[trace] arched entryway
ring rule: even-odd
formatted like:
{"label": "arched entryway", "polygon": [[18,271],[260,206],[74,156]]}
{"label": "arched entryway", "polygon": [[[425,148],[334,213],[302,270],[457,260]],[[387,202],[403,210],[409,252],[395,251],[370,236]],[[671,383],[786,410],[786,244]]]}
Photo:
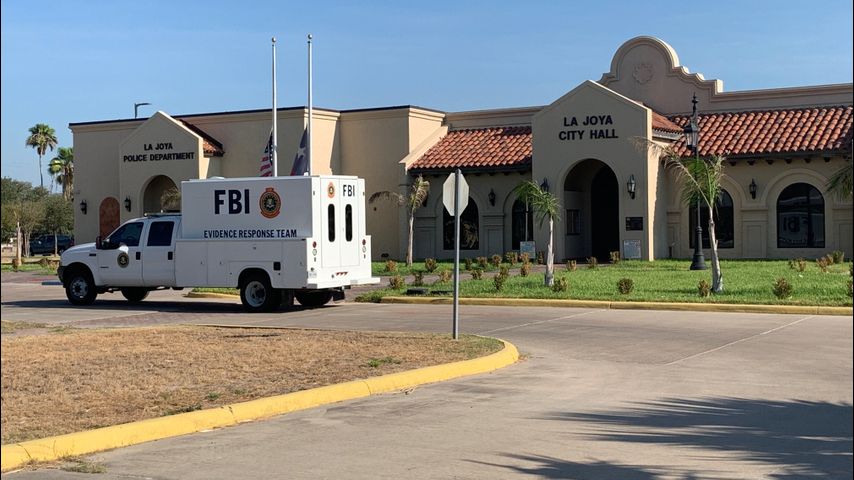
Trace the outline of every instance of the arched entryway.
{"label": "arched entryway", "polygon": [[106,237],[120,225],[120,213],[118,200],[113,197],[107,197],[100,203],[99,210],[99,234],[102,238]]}
{"label": "arched entryway", "polygon": [[175,183],[168,177],[164,175],[160,175],[151,179],[145,188],[143,196],[143,214],[148,213],[155,213],[171,211],[180,211],[180,200],[176,203],[174,199],[175,194],[179,191]]}
{"label": "arched entryway", "polygon": [[600,261],[608,261],[610,252],[620,250],[619,225],[619,194],[617,178],[612,169],[603,162],[593,159],[581,161],[569,171],[564,183],[565,227],[566,242],[565,257],[579,259],[594,256]]}

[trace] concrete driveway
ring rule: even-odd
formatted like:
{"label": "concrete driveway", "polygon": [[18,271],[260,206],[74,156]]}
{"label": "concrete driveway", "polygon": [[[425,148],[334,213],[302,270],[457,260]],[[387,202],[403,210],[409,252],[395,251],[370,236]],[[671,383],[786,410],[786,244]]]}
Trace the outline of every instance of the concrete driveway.
{"label": "concrete driveway", "polygon": [[[494,373],[309,410],[250,424],[144,444],[90,456],[91,460],[105,463],[108,473],[98,478],[210,479],[215,478],[392,478],[741,479],[852,478],[852,318],[825,316],[630,311],[547,308],[473,307],[461,307],[461,330],[513,341],[527,359]],[[2,290],[2,319],[52,322],[82,326],[112,326],[166,323],[213,323],[369,330],[451,331],[451,307],[344,303],[326,308],[257,315],[244,314],[234,301],[185,299],[176,292],[157,292],[141,305],[130,310],[116,294],[87,309],[67,306],[59,287],[4,283]],[[85,475],[53,470],[11,473],[8,478],[77,478]]]}

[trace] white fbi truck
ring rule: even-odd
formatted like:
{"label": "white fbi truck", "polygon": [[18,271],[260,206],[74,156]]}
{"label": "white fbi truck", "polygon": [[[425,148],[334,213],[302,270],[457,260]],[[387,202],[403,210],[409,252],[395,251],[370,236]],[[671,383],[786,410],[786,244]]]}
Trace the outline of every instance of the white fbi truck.
{"label": "white fbi truck", "polygon": [[239,289],[242,303],[249,312],[269,311],[283,304],[292,304],[294,298],[305,306],[320,306],[334,299],[343,299],[343,289],[360,284],[378,283],[380,279],[371,277],[371,237],[366,234],[364,180],[350,176],[294,176],[230,179],[206,179],[181,182],[181,214],[156,214],[127,221],[105,238],[71,248],[63,252],[58,273],[69,301],[77,305],[91,305],[99,293],[120,291],[129,302],[140,302],[154,289],[193,287],[235,287]]}

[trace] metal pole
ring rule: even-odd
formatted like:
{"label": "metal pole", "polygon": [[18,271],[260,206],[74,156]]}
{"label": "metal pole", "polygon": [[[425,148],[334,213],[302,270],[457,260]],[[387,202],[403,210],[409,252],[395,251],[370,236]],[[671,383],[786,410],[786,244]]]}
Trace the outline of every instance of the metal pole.
{"label": "metal pole", "polygon": [[454,289],[453,312],[453,339],[456,340],[459,336],[459,274],[460,252],[460,218],[461,214],[460,203],[460,194],[461,172],[459,168],[455,172],[455,186],[454,201],[455,223],[455,251],[454,274]]}
{"label": "metal pole", "polygon": [[272,39],[272,131],[271,154],[274,177],[278,176],[277,147],[277,102],[276,67],[276,39],[274,36]]}
{"label": "metal pole", "polygon": [[[689,270],[704,270],[707,268],[704,262],[704,255],[702,249],[702,237],[701,214],[701,199],[697,197],[696,222],[696,227],[695,231],[696,235],[694,252],[691,264]],[[699,160],[698,146],[694,147],[695,158]]]}
{"label": "metal pole", "polygon": [[306,159],[307,163],[307,172],[310,177],[312,174],[312,119],[313,115],[312,80],[312,35],[308,34],[307,38],[308,50],[308,112],[307,137]]}

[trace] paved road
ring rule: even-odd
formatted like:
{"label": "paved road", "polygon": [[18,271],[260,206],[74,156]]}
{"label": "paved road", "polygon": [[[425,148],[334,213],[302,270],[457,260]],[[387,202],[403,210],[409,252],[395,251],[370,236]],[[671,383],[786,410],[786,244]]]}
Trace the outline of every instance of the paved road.
{"label": "paved road", "polygon": [[[462,331],[502,337],[516,344],[527,359],[515,365],[489,374],[418,388],[409,393],[389,394],[317,408],[264,421],[125,448],[90,457],[106,465],[105,479],[318,478],[534,478],[615,479],[852,478],[852,318],[824,316],[626,311],[558,308],[471,307],[461,308]],[[40,321],[95,327],[166,323],[205,323],[311,327],[332,329],[450,331],[450,306],[366,305],[345,303],[326,308],[257,315],[245,315],[233,301],[184,299],[176,292],[158,292],[140,306],[130,309],[116,296],[91,309],[66,306],[59,288],[5,282],[2,289],[2,319]],[[14,479],[83,477],[79,474],[44,470],[6,475]]]}

